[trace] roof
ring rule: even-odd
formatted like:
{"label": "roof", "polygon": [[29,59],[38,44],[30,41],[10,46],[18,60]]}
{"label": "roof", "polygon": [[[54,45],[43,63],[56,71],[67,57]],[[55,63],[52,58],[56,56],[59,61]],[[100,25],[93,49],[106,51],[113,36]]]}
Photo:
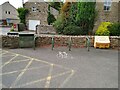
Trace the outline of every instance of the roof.
{"label": "roof", "polygon": [[1,6],[5,4],[9,4],[10,5],[15,9],[16,9],[13,5],[9,3],[9,1],[5,2],[4,3],[0,5]]}
{"label": "roof", "polygon": [[[4,3],[0,5],[0,12],[2,12],[0,15],[0,19],[4,19],[8,18],[13,19],[19,19],[17,9],[7,1],[7,2]],[[10,14],[3,13],[6,11],[10,11],[12,13]]]}

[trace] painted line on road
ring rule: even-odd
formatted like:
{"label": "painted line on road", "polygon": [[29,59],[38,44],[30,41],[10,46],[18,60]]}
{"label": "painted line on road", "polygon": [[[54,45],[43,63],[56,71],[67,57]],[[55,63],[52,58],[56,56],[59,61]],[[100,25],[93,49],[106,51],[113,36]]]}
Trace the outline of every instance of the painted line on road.
{"label": "painted line on road", "polygon": [[70,79],[74,74],[75,72],[76,71],[72,70],[71,73],[64,81],[58,88],[63,88],[63,87]]}
{"label": "painted line on road", "polygon": [[30,61],[30,59],[24,59],[24,60],[12,61],[9,63],[17,63],[21,62]]}
{"label": "painted line on road", "polygon": [[[24,70],[23,68],[22,70],[18,70],[10,72],[8,72],[0,74],[1,75],[6,75],[15,73],[19,72],[23,72]],[[44,65],[46,66],[43,66],[31,68],[26,69],[26,71],[31,70],[38,69],[50,66],[48,65]]]}
{"label": "painted line on road", "polygon": [[3,56],[2,54],[2,58],[12,56],[16,56],[14,55],[5,55]]}
{"label": "painted line on road", "polygon": [[49,62],[37,59],[33,59],[36,61],[42,62],[46,64],[49,64],[50,65],[54,63],[49,63]]}
{"label": "painted line on road", "polygon": [[[64,67],[64,66],[52,63],[42,60],[31,57],[19,54],[17,55],[22,56],[30,59],[34,59],[35,61],[39,61],[50,65],[53,64],[56,66],[61,67],[65,69],[67,69],[71,70],[71,68]],[[10,52],[13,54],[18,54],[16,53]],[[8,51],[7,50],[7,52],[8,52]]]}
{"label": "painted line on road", "polygon": [[[63,68],[63,69],[67,69],[68,70],[69,69],[69,71],[68,71],[55,75],[51,76],[53,75],[49,75],[52,73],[50,73],[52,70],[52,66],[50,69],[48,77],[40,79],[35,81],[29,82],[25,84],[19,85],[19,87],[20,87],[32,84],[43,81],[47,80],[46,83],[45,87],[49,87],[51,79],[56,78],[60,76],[64,75],[68,73],[70,73],[70,74],[67,78],[67,79],[64,80],[66,81],[62,82],[64,83],[59,86],[62,87],[70,78],[73,74],[72,72],[71,74],[71,70],[70,68],[67,68],[63,66],[56,64],[55,64],[45,61],[37,59],[23,55],[15,53],[12,54],[16,54],[14,55],[16,56],[8,61],[4,66],[10,63],[14,58],[18,56],[27,57],[25,58],[32,59],[30,61],[22,71],[21,69],[21,72],[18,76],[17,78],[13,83],[10,88],[14,87],[16,84],[21,78],[26,71],[27,69],[28,71],[28,68],[31,64],[33,60],[36,61],[42,62],[48,64],[48,65],[52,65]],[[11,72],[8,73],[15,73],[15,71]],[[73,69],[72,71],[73,72]]]}
{"label": "painted line on road", "polygon": [[[14,53],[14,52],[10,52],[11,54],[15,54],[16,55],[16,54],[20,56],[22,56],[28,58],[28,59],[34,59],[32,57],[28,57],[29,56],[21,55],[22,54]],[[9,51],[6,51],[6,52],[9,52]],[[5,50],[4,50],[5,51]]]}
{"label": "painted line on road", "polygon": [[48,78],[47,76],[46,81],[45,88],[49,88],[50,86],[50,82],[52,78],[52,72],[54,65],[55,64],[51,64],[50,67],[49,73],[48,74]]}
{"label": "painted line on road", "polygon": [[2,55],[9,53],[7,52],[9,51],[6,51],[3,53],[4,52],[0,53]]}
{"label": "painted line on road", "polygon": [[27,68],[28,70],[28,68],[31,64],[33,60],[32,58],[30,62],[29,60],[29,62],[23,70],[24,71],[20,73],[14,82],[15,83],[11,83],[13,84],[9,87],[11,88],[15,86],[15,85],[20,79],[23,75],[25,72]]}
{"label": "painted line on road", "polygon": [[[47,80],[46,79],[46,77],[44,78],[30,82],[28,82],[28,83],[17,86],[18,87],[22,88],[22,87],[33,84],[43,81]],[[66,74],[71,73],[71,70],[70,70],[66,72],[65,72],[55,75],[51,76],[52,79],[59,77]]]}
{"label": "painted line on road", "polygon": [[19,55],[17,54],[7,62],[3,64],[0,68],[1,68],[7,65],[8,64]]}

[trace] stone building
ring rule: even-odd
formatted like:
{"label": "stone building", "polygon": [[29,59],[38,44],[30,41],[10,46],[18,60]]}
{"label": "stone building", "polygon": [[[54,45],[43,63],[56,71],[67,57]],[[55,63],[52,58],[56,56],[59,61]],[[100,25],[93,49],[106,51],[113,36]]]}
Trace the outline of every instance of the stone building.
{"label": "stone building", "polygon": [[9,2],[6,2],[1,5],[0,6],[0,14],[1,12],[0,17],[0,24],[4,25],[11,24],[18,24],[20,21],[18,15],[18,13],[15,7],[10,4]]}
{"label": "stone building", "polygon": [[100,22],[114,22],[112,23],[117,22],[119,22],[120,20],[120,2],[117,0],[103,0],[105,1],[101,0],[95,0],[97,1],[96,4],[97,15],[95,23],[94,30],[93,31],[95,32],[100,24],[102,23]]}
{"label": "stone building", "polygon": [[[48,3],[46,2],[26,2],[24,5],[25,8],[28,9],[29,12],[26,16],[26,23],[30,31],[31,30],[35,30],[35,26],[38,25],[48,25],[47,21],[48,13]],[[60,12],[55,9],[51,7],[50,10],[51,14],[53,14],[57,19],[58,14],[60,14],[58,13]]]}
{"label": "stone building", "polygon": [[[97,15],[95,22],[94,28],[93,31],[95,32],[100,24],[102,23],[100,22],[107,22],[105,21],[114,22],[120,22],[120,0],[96,0],[96,11],[98,12]],[[27,24],[30,28],[32,26],[35,21],[33,21],[31,24],[31,20],[37,20],[36,23],[37,24],[47,25],[48,24],[47,21],[47,17],[48,5],[47,3],[43,1],[44,2],[26,2],[24,6],[29,10],[29,12],[26,17]],[[51,7],[51,11],[54,16],[55,14],[55,17],[57,17],[59,13],[58,12],[58,11],[52,8]],[[66,2],[75,2],[75,0],[66,0]],[[35,26],[34,24],[34,28],[35,30]]]}
{"label": "stone building", "polygon": [[[108,22],[106,21],[110,22],[114,22],[112,23],[116,22],[120,22],[120,0],[93,0],[96,1],[96,8],[97,14],[94,27],[93,32],[95,32],[100,24],[102,23],[100,22]],[[65,0],[65,2],[75,2],[78,0]]]}

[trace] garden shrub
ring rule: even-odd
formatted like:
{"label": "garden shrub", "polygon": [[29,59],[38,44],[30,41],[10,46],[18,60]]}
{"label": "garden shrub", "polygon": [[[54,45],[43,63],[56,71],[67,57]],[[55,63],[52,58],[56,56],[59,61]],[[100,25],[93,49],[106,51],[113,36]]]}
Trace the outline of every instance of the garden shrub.
{"label": "garden shrub", "polygon": [[21,7],[17,9],[18,13],[19,13],[18,17],[20,18],[20,23],[22,23],[26,24],[26,20],[25,22],[26,18],[27,13],[28,15],[29,10],[25,8]]}
{"label": "garden shrub", "polygon": [[12,29],[11,27],[10,32],[13,32],[14,31],[14,27],[12,25]]}
{"label": "garden shrub", "polygon": [[82,35],[83,33],[83,32],[80,27],[73,25],[68,25],[68,26],[64,28],[63,33],[63,34],[68,35]]}
{"label": "garden shrub", "polygon": [[48,14],[47,20],[48,24],[49,25],[53,23],[55,20],[56,22],[56,20],[53,14],[49,13],[51,14]]}
{"label": "garden shrub", "polygon": [[99,25],[98,29],[95,34],[101,36],[109,36],[110,35],[110,31],[108,30],[108,26],[112,25],[111,24],[110,22],[102,22],[100,26]]}
{"label": "garden shrub", "polygon": [[50,4],[48,7],[48,15],[47,19],[48,25],[52,24],[55,20],[56,22],[56,20],[53,14],[51,14],[50,9]]}
{"label": "garden shrub", "polygon": [[55,26],[56,31],[58,34],[62,34],[63,33],[64,25],[65,25],[64,22],[62,15],[60,15],[57,20],[53,23],[54,28]]}
{"label": "garden shrub", "polygon": [[[96,16],[97,15],[95,7],[96,7],[96,2],[81,2],[81,0],[77,0],[79,1],[77,5],[77,11],[75,19],[77,26],[80,26],[81,28],[85,33],[86,34],[88,34],[90,31],[91,33],[94,27],[94,24]],[[74,10],[76,10],[75,8]]]}
{"label": "garden shrub", "polygon": [[114,23],[108,27],[109,32],[110,30],[110,35],[113,36],[120,36],[120,23]]}

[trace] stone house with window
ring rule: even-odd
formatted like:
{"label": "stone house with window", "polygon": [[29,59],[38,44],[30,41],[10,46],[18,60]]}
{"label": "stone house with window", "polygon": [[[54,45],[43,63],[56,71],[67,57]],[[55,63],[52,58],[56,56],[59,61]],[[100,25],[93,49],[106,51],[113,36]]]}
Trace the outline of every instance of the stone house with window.
{"label": "stone house with window", "polygon": [[0,24],[3,25],[16,24],[18,24],[20,21],[18,15],[18,13],[15,7],[10,4],[9,2],[6,2],[1,5],[0,6],[0,13],[1,11],[0,18]]}
{"label": "stone house with window", "polygon": [[[26,2],[24,5],[25,8],[28,9],[29,12],[28,13],[26,16],[26,23],[28,27],[29,30],[35,30],[36,29],[35,26],[38,25],[48,25],[47,19],[48,15],[48,3],[43,1],[44,2]],[[55,17],[56,19],[57,17],[59,13],[60,12],[55,9],[51,7],[50,9],[51,15],[52,13]]]}
{"label": "stone house with window", "polygon": [[114,22],[112,23],[116,22],[120,22],[120,1],[118,0],[95,0],[97,1],[96,5],[97,15],[95,23],[94,30],[93,31],[95,32],[100,24],[102,23],[100,22]]}
{"label": "stone house with window", "polygon": [[[96,8],[97,14],[94,27],[93,32],[95,32],[100,24],[102,23],[100,22],[114,22],[112,23],[116,22],[120,22],[120,0],[93,0],[96,1]],[[78,0],[65,0],[65,2],[75,2]]]}
{"label": "stone house with window", "polygon": [[[120,0],[96,0],[96,6],[97,16],[95,22],[94,28],[93,31],[95,32],[100,24],[102,23],[100,22],[108,22],[106,21],[113,22],[120,22]],[[31,25],[29,24],[30,20],[39,20],[38,24],[39,23],[42,24],[47,25],[47,18],[48,4],[45,2],[27,2],[24,7],[28,9],[29,10],[29,14],[26,17],[27,25]],[[55,12],[52,14],[55,15],[56,18],[58,14],[59,14],[57,10],[56,12],[56,10],[52,8],[51,11],[51,12]],[[75,0],[66,0],[66,2],[75,2]],[[33,25],[33,21],[31,24]]]}

